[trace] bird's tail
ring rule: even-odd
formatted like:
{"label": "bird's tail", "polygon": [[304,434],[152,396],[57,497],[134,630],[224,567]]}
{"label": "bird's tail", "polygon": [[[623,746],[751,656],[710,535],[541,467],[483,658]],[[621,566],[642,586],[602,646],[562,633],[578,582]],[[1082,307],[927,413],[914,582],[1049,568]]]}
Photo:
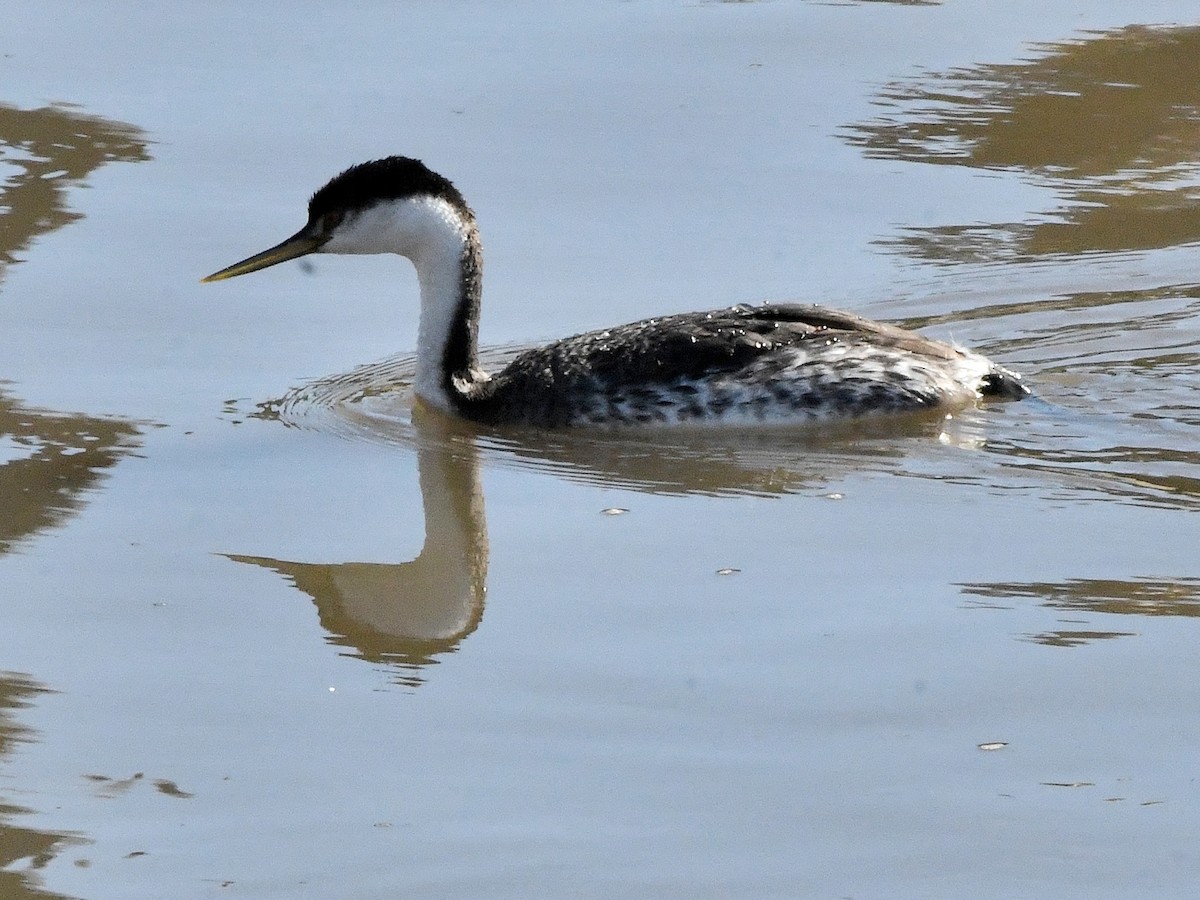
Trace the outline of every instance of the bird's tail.
{"label": "bird's tail", "polygon": [[1020,376],[1006,369],[996,366],[982,378],[979,389],[981,395],[987,397],[997,397],[1015,400],[1023,399],[1031,394],[1031,390],[1022,383]]}

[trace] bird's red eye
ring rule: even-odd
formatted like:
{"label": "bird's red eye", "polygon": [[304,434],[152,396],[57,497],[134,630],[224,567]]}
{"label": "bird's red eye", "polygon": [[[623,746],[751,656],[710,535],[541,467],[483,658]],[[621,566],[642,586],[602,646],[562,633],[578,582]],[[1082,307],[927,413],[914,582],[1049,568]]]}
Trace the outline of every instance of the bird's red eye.
{"label": "bird's red eye", "polygon": [[344,217],[344,213],[340,211],[333,211],[324,215],[322,219],[322,230],[327,233],[336,228],[342,221]]}

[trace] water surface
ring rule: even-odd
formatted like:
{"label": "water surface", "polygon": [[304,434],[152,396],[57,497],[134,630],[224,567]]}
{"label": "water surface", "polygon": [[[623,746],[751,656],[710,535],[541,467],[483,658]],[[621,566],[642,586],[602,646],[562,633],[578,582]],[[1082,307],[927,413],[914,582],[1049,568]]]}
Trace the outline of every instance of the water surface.
{"label": "water surface", "polygon": [[[1196,643],[1200,590],[1200,416],[1195,13],[1183,3],[962,2],[520,4],[210,6],[167,12],[82,5],[14,11],[0,46],[0,502],[0,894],[17,897],[599,897],[1190,896],[1197,866]],[[395,152],[418,156],[456,181],[480,215],[488,261],[483,336],[490,365],[541,339],[661,313],[778,298],[831,303],[977,347],[1024,374],[1037,396],[939,417],[823,430],[648,435],[487,432],[414,413],[408,388],[415,337],[416,281],[401,260],[320,258],[216,286],[197,279],[295,231],[311,191],[348,164]]]}

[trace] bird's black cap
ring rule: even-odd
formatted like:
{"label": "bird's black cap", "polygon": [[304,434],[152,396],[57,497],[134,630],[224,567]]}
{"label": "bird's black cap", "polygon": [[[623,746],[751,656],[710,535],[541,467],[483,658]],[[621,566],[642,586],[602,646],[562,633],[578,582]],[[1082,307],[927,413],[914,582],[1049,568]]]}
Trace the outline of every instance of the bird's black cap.
{"label": "bird's black cap", "polygon": [[462,195],[448,179],[432,171],[419,160],[401,156],[393,156],[354,165],[335,177],[314,193],[309,202],[309,217],[311,222],[331,212],[340,211],[346,212],[366,209],[380,201],[427,195],[443,199],[471,215],[470,209]]}

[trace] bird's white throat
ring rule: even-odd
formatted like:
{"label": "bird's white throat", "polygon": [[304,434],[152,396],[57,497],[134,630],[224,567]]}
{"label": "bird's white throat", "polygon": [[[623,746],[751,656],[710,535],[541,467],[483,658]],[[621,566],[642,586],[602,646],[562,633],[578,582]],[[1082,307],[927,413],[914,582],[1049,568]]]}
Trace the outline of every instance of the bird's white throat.
{"label": "bird's white throat", "polygon": [[[481,266],[478,235],[474,221],[453,204],[441,198],[422,196],[382,202],[359,213],[340,225],[321,249],[323,253],[350,254],[396,253],[411,259],[418,276],[421,306],[418,329],[417,368],[413,390],[426,402],[445,410],[454,408],[444,382],[445,357],[452,330],[462,313],[464,300],[477,307],[479,297],[465,297],[465,291],[477,288],[480,273],[476,272],[473,285],[464,276],[464,263]],[[470,350],[473,362],[474,346]]]}

